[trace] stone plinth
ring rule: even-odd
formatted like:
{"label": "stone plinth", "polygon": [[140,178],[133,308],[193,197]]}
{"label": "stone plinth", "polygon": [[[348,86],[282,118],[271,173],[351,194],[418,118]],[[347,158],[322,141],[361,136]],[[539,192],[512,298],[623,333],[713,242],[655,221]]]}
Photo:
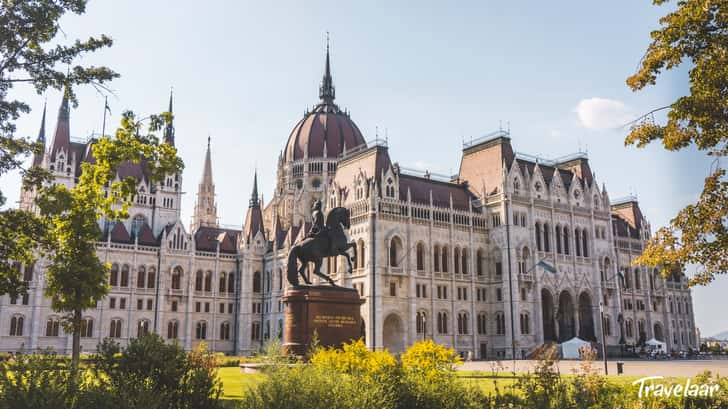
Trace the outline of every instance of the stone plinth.
{"label": "stone plinth", "polygon": [[360,307],[363,301],[356,290],[348,288],[324,286],[297,286],[286,291],[282,299],[286,306],[284,338],[283,348],[288,354],[301,356],[306,353],[316,332],[320,346],[331,346],[338,347],[342,344],[362,337]]}

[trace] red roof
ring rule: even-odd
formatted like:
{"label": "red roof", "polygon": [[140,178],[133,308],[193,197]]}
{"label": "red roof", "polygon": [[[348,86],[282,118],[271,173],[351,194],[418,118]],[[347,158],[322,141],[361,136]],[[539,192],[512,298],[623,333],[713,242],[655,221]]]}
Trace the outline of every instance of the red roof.
{"label": "red roof", "polygon": [[450,199],[452,196],[453,208],[461,210],[469,210],[469,201],[477,198],[469,191],[466,185],[443,182],[421,177],[400,173],[399,178],[399,184],[400,200],[407,200],[407,192],[410,191],[411,198],[412,202],[430,205],[430,192],[432,192],[432,198],[434,206],[445,207],[450,207]]}
{"label": "red roof", "polygon": [[249,207],[246,218],[243,232],[245,236],[246,241],[250,240],[260,231],[265,235],[262,212],[259,206],[253,206]]}
{"label": "red roof", "polygon": [[139,245],[157,246],[160,244],[160,240],[157,240],[154,236],[153,232],[149,225],[145,222],[139,231],[137,235],[137,240]]}
{"label": "red roof", "polygon": [[121,243],[131,243],[131,238],[128,232],[123,223],[117,222],[114,226],[110,234],[111,241]]}
{"label": "red roof", "polygon": [[218,241],[220,241],[220,252],[225,253],[237,253],[237,237],[241,234],[239,230],[201,226],[195,233],[196,250],[205,251],[216,251]]}
{"label": "red roof", "polygon": [[[310,158],[337,158],[345,149],[350,150],[366,143],[362,134],[356,125],[347,114],[342,111],[334,103],[321,103],[315,107],[313,111],[305,115],[296,125],[290,135],[285,149],[285,160],[289,162],[301,159],[306,155]],[[326,148],[326,155],[324,155],[324,144]]]}

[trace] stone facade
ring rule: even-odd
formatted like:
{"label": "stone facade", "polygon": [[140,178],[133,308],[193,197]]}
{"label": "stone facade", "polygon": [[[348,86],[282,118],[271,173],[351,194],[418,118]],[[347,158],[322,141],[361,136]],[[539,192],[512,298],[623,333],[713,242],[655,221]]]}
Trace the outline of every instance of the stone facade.
{"label": "stone facade", "polygon": [[[181,175],[170,175],[161,185],[152,185],[141,167],[130,165],[119,168],[119,177],[134,176],[139,180],[139,194],[127,220],[116,224],[101,220],[105,238],[98,243],[98,255],[112,266],[110,295],[84,316],[88,323],[81,342],[85,351],[91,350],[108,336],[123,343],[143,332],[154,332],[189,349],[204,340],[214,351],[244,355],[256,351],[267,339],[283,335],[285,278],[288,250],[310,228],[310,205],[320,199],[326,207],[346,206],[352,211],[351,239],[357,243],[358,258],[354,270],[347,273],[343,258],[326,260],[324,268],[340,285],[357,289],[366,302],[361,307],[366,345],[399,353],[414,342],[428,337],[478,359],[526,357],[539,345],[578,337],[600,343],[603,335],[610,350],[653,338],[666,342],[670,351],[697,347],[691,295],[681,272],[666,280],[650,269],[630,264],[645,244],[651,229],[634,198],[611,201],[605,187],[598,185],[584,153],[549,161],[514,152],[509,133],[500,131],[464,145],[458,175],[444,177],[407,171],[391,160],[385,141],[366,141],[348,114],[334,103],[335,94],[328,53],[318,104],[297,123],[279,157],[273,198],[265,205],[258,197],[256,178],[243,229],[222,229],[218,224],[209,140],[191,228],[187,229],[180,219]],[[30,284],[29,296],[15,300],[0,296],[0,350],[51,348],[68,353],[72,341],[56,323],[59,318],[43,295],[45,260],[39,260],[35,266],[21,266]],[[80,172],[80,162],[90,159],[89,142],[71,141],[68,102],[62,101],[53,142],[33,161],[55,173],[57,182],[72,186]],[[34,211],[33,192],[21,193],[21,207]],[[175,144],[174,127],[166,128],[164,141]],[[45,143],[44,124],[38,139]]]}

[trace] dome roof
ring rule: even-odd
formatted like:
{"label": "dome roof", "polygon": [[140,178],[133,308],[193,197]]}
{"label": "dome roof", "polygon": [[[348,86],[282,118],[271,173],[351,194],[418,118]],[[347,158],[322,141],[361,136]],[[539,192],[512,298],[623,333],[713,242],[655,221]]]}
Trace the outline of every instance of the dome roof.
{"label": "dome roof", "polygon": [[311,112],[307,112],[304,117],[296,125],[289,136],[285,151],[285,161],[290,162],[306,158],[336,158],[346,150],[366,144],[363,135],[356,125],[350,118],[348,114],[340,110],[338,106],[333,102],[336,97],[330,70],[329,51],[327,46],[325,71],[319,92],[320,102]]}

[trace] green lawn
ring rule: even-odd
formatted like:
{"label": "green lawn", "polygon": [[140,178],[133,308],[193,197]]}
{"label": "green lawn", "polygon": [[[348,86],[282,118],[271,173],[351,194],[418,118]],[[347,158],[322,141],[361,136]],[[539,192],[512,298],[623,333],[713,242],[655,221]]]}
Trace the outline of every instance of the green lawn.
{"label": "green lawn", "polygon": [[250,374],[242,372],[239,367],[224,367],[218,369],[218,376],[223,384],[223,399],[234,400],[240,400],[247,389],[252,387],[262,380],[265,375],[261,374]]}

